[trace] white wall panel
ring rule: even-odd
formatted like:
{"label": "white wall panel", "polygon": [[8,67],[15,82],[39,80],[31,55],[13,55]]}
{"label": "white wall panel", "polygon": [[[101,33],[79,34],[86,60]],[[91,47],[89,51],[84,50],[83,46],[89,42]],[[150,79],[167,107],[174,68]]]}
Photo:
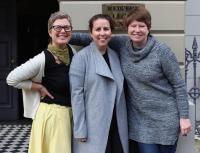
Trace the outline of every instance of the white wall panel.
{"label": "white wall panel", "polygon": [[[186,16],[186,23],[185,27],[186,31],[185,30],[186,35],[196,35],[200,36],[200,15],[198,16]],[[200,10],[200,5],[199,8]]]}
{"label": "white wall panel", "polygon": [[185,22],[185,13],[184,15],[185,7],[185,3],[183,2],[171,2],[173,1],[164,2],[160,1],[162,2],[150,2],[146,4],[146,8],[151,12],[152,18],[152,29],[159,30],[184,30]]}
{"label": "white wall panel", "polygon": [[68,14],[72,16],[74,28],[76,30],[85,30],[89,27],[87,27],[87,23],[90,17],[97,13],[102,13],[102,4],[109,3],[123,3],[121,4],[129,3],[133,3],[139,4],[137,3],[145,4],[145,7],[151,12],[152,18],[152,29],[155,30],[184,30],[184,21],[185,23],[184,16],[184,12],[185,2],[164,1],[111,1],[61,1],[60,4],[60,10],[63,11],[67,12]]}
{"label": "white wall panel", "polygon": [[186,5],[187,3],[186,8],[186,15],[200,15],[200,0],[187,0]]}

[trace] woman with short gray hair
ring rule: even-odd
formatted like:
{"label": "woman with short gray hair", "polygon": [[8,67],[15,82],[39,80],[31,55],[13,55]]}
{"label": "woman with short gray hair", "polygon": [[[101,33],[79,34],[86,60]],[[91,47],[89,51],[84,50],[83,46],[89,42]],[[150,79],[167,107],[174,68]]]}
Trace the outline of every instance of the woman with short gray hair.
{"label": "woman with short gray hair", "polygon": [[43,51],[25,63],[11,71],[7,77],[7,81],[8,85],[15,87],[22,90],[23,94],[24,114],[25,117],[33,119],[30,139],[29,146],[29,153],[71,153],[71,124],[72,119],[71,102],[70,93],[69,78],[68,74],[71,61],[74,51],[72,47],[68,43],[71,38],[72,30],[72,25],[70,16],[68,14],[61,12],[54,12],[50,17],[48,23],[48,32],[50,37],[50,41],[47,48]]}

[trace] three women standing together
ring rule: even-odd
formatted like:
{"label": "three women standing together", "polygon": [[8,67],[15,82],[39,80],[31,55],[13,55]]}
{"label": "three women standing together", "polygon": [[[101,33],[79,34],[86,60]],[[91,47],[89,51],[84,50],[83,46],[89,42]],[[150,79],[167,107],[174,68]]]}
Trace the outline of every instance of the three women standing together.
{"label": "three women standing together", "polygon": [[[112,36],[113,22],[109,16],[100,14],[93,16],[89,22],[90,36],[85,34],[74,34],[72,38],[71,43],[78,45],[89,45],[76,54],[71,61],[73,55],[72,48],[67,44],[71,36],[72,25],[69,17],[57,17],[56,13],[50,17],[48,30],[51,39],[48,49],[14,70],[8,75],[7,80],[8,84],[18,88],[22,88],[25,107],[25,116],[34,118],[33,123],[29,148],[29,153],[35,152],[40,153],[53,153],[71,153],[71,109],[70,107],[72,102],[73,119],[74,123],[74,153],[128,153],[128,134],[131,143],[136,140],[140,153],[175,153],[179,132],[185,135],[190,131],[191,126],[188,116],[188,107],[187,94],[185,84],[181,76],[177,60],[170,48],[150,34],[151,24],[151,14],[143,7],[137,7],[129,13],[125,21],[128,32],[128,36]],[[126,84],[126,103],[123,89],[124,74]],[[69,73],[71,86],[71,100],[70,97],[69,82],[68,71]],[[128,130],[127,127],[126,104],[127,102],[128,118]],[[130,152],[134,153],[134,148],[130,146]],[[71,62],[71,67],[69,72],[69,66]],[[108,44],[113,50],[109,48]]]}

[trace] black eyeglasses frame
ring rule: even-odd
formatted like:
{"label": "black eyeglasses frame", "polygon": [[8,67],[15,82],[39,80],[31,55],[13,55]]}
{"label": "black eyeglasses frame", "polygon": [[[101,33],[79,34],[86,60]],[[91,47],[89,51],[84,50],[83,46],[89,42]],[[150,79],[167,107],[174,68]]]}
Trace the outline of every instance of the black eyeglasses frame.
{"label": "black eyeglasses frame", "polygon": [[57,32],[58,32],[62,31],[63,28],[65,32],[71,32],[72,30],[72,26],[64,26],[58,25],[54,25],[50,28],[53,29]]}

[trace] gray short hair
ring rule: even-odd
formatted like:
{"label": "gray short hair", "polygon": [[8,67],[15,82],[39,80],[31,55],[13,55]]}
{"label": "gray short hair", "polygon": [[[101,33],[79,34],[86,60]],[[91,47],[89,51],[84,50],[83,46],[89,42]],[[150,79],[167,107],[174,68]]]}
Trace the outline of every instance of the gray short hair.
{"label": "gray short hair", "polygon": [[68,14],[63,12],[58,11],[53,13],[52,13],[49,18],[48,23],[48,31],[52,28],[53,24],[55,21],[55,20],[60,19],[67,19],[72,27],[72,22],[71,18]]}

